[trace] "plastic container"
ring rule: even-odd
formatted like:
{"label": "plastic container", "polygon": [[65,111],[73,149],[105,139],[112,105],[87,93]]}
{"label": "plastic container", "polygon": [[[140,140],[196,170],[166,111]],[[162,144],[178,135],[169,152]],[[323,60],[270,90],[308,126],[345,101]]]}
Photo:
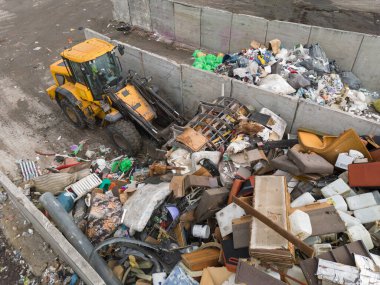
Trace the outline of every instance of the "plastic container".
{"label": "plastic container", "polygon": [[192,235],[195,237],[204,239],[208,239],[210,235],[210,227],[207,225],[194,225],[192,229]]}
{"label": "plastic container", "polygon": [[291,228],[292,233],[302,240],[304,240],[310,236],[311,236],[312,232],[312,227],[309,215],[306,213],[302,211],[298,210],[295,210],[289,217]]}
{"label": "plastic container", "polygon": [[69,192],[62,192],[57,198],[57,199],[59,202],[67,212],[70,212],[74,207],[74,202],[75,198],[74,195]]}
{"label": "plastic container", "polygon": [[349,207],[352,211],[364,208],[375,206],[379,203],[376,202],[380,200],[380,196],[379,191],[374,191],[376,192],[361,194],[356,196],[350,197],[349,196],[346,200]]}
{"label": "plastic container", "polygon": [[315,202],[315,200],[313,196],[308,192],[306,192],[297,198],[291,203],[291,207],[294,208],[305,206],[311,204]]}
{"label": "plastic container", "polygon": [[362,240],[367,249],[370,250],[374,247],[370,234],[363,225],[356,225],[351,227],[350,226],[347,230],[347,233],[351,242]]}

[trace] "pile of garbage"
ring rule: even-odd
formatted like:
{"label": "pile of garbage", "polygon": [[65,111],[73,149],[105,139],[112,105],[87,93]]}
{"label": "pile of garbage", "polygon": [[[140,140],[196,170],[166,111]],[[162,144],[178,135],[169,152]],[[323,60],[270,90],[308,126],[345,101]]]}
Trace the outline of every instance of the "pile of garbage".
{"label": "pile of garbage", "polygon": [[160,160],[119,156],[112,158],[112,152],[97,152],[86,150],[85,142],[70,148],[68,156],[56,155],[52,166],[42,170],[35,162],[21,160],[20,165],[31,197],[108,284],[212,284],[216,285],[249,284],[380,284],[380,177],[380,137],[359,136],[352,128],[341,134],[323,135],[315,131],[299,129],[297,135],[286,134],[287,123],[266,107],[254,112],[232,98],[222,98],[211,104],[202,104],[200,113],[175,135],[164,148],[165,156]]}
{"label": "pile of garbage", "polygon": [[283,47],[279,39],[270,40],[268,47],[253,40],[249,48],[233,54],[206,54],[199,50],[194,51],[194,67],[224,75],[255,85],[265,90],[282,95],[289,95],[310,100],[324,106],[328,106],[380,122],[380,116],[370,110],[374,108],[380,113],[380,95],[376,92],[371,92],[361,87],[361,81],[350,71],[342,71],[337,63],[333,60],[329,60],[319,44],[311,44],[310,46],[296,45],[293,49],[289,50]]}

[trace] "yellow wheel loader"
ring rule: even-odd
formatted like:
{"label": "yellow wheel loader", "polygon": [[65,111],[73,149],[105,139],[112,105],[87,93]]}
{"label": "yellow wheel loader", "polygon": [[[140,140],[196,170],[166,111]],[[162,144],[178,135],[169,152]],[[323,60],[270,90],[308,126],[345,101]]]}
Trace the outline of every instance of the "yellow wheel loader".
{"label": "yellow wheel loader", "polygon": [[170,134],[169,127],[173,124],[184,125],[185,121],[178,112],[173,109],[168,103],[159,96],[158,88],[150,84],[149,79],[141,77],[131,71],[123,77],[120,61],[116,54],[116,48],[122,56],[124,52],[123,46],[115,46],[105,41],[93,38],[85,41],[65,50],[61,54],[62,59],[52,64],[50,68],[55,84],[46,90],[51,99],[56,101],[66,116],[76,127],[80,128],[100,126],[107,127],[114,142],[117,146],[124,150],[127,155],[133,155],[137,153],[142,145],[140,133],[136,130],[135,123],[160,143],[166,142]]}

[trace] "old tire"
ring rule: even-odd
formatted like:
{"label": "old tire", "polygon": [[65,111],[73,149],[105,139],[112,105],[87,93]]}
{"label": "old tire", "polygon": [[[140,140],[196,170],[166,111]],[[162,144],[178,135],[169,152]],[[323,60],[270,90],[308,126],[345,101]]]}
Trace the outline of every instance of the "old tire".
{"label": "old tire", "polygon": [[86,127],[87,125],[86,121],[85,116],[81,110],[76,106],[74,106],[67,98],[63,98],[59,101],[59,105],[61,108],[66,117],[78,128],[82,129]]}
{"label": "old tire", "polygon": [[108,130],[115,145],[124,151],[128,156],[132,156],[137,154],[141,147],[141,136],[132,122],[124,120],[120,120],[108,126]]}

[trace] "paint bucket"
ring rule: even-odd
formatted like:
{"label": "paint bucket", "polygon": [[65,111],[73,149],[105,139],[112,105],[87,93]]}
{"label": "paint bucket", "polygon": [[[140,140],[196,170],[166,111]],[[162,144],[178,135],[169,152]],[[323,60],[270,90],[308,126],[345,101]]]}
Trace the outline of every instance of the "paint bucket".
{"label": "paint bucket", "polygon": [[192,229],[192,236],[200,238],[205,239],[209,238],[210,234],[210,227],[207,225],[194,225]]}

